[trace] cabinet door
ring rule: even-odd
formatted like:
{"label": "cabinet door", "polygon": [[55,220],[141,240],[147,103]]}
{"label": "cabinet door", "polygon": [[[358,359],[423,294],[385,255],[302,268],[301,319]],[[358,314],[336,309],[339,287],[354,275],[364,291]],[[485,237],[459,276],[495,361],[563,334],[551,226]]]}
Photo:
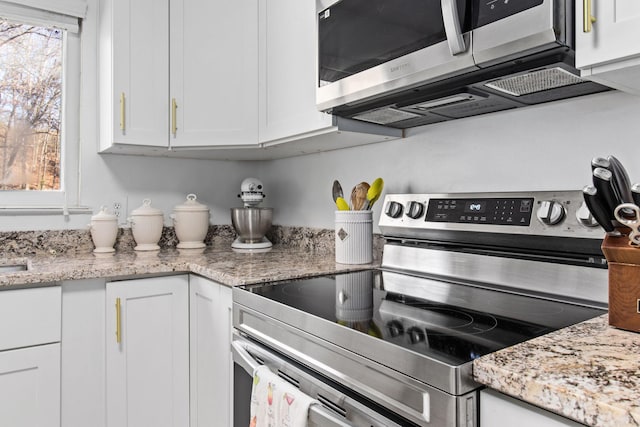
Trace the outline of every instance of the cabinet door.
{"label": "cabinet door", "polygon": [[216,283],[201,277],[191,275],[190,280],[190,327],[191,427],[220,426],[232,426],[232,379],[233,365],[231,353],[232,309],[231,310],[232,298],[231,288]]}
{"label": "cabinet door", "polygon": [[[188,276],[171,276],[106,283],[106,342],[107,427],[133,426],[180,427],[189,426],[189,395]],[[119,343],[117,339],[118,328],[120,333]]]}
{"label": "cabinet door", "polygon": [[317,53],[316,2],[312,0],[270,0],[266,2],[260,2],[260,104],[259,139],[261,143],[294,137],[331,128],[332,124],[330,115],[319,112],[316,106]]}
{"label": "cabinet door", "polygon": [[111,30],[112,70],[113,74],[111,103],[112,109],[113,142],[145,146],[168,146],[169,115],[168,87],[169,73],[169,0],[112,0]]}
{"label": "cabinet door", "polygon": [[636,0],[590,0],[592,7],[592,14],[596,19],[590,31],[586,32],[583,27],[584,7],[584,2],[576,0],[576,67],[583,70],[583,75],[593,80],[624,90],[628,89],[632,92],[640,93],[640,46],[637,42],[640,38],[640,3]]}
{"label": "cabinet door", "polygon": [[60,343],[15,350],[0,352],[0,425],[15,427],[60,427]]}
{"label": "cabinet door", "polygon": [[582,21],[584,12],[583,8],[584,2],[576,1],[576,30],[576,64],[578,68],[596,65],[640,55],[640,46],[637,42],[640,38],[640,3],[636,0],[591,0],[592,8],[592,14],[596,19],[590,32],[585,32]]}
{"label": "cabinet door", "polygon": [[515,426],[522,427],[578,427],[583,425],[576,422],[524,402],[512,398],[492,390],[486,389],[481,391],[480,402],[480,426],[501,427],[511,427]]}
{"label": "cabinet door", "polygon": [[105,401],[105,356],[106,333],[105,320],[105,279],[68,280],[62,283],[62,333],[61,356],[61,420],[63,427],[105,427],[106,422]]}
{"label": "cabinet door", "polygon": [[257,145],[257,114],[258,73],[257,69],[258,19],[257,0],[222,1],[218,0],[173,0],[169,3],[171,8],[170,59],[170,98],[176,102],[171,115],[175,117],[169,141],[172,148],[219,146]]}

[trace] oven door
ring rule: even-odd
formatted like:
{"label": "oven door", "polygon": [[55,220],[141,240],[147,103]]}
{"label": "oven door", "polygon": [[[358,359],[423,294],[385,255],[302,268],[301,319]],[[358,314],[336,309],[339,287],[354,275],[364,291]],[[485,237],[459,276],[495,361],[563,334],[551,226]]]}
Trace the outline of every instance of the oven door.
{"label": "oven door", "polygon": [[399,2],[383,0],[317,0],[318,24],[318,73],[316,99],[319,110],[327,110],[336,106],[372,98],[394,90],[458,75],[476,68],[472,55],[470,31],[472,21],[470,0],[442,0],[438,1],[408,0]]}
{"label": "oven door", "polygon": [[234,332],[232,347],[234,366],[234,427],[247,427],[250,423],[250,416],[249,412],[252,386],[252,379],[254,370],[261,365],[266,365],[283,379],[297,387],[303,392],[317,399],[318,404],[312,404],[309,410],[308,425],[320,427],[358,427],[362,426],[373,427],[397,427],[401,425],[378,412],[377,408],[371,404],[366,405],[349,396],[333,387],[327,380],[263,346]]}

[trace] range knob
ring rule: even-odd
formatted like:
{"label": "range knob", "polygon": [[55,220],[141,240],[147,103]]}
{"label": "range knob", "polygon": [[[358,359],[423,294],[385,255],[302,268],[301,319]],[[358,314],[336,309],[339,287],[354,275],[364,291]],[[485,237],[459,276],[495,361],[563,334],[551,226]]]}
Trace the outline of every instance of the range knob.
{"label": "range knob", "polygon": [[559,223],[564,219],[565,215],[565,210],[562,204],[556,201],[542,201],[538,209],[536,214],[539,221],[547,225],[555,225]]}
{"label": "range knob", "polygon": [[393,218],[397,218],[401,216],[403,211],[403,205],[400,203],[394,201],[390,201],[387,205],[385,210],[385,214],[390,217]]}
{"label": "range knob", "polygon": [[417,327],[413,326],[415,327],[411,327],[407,330],[407,334],[412,345],[413,344],[417,344],[425,341],[426,337],[426,336],[425,332],[421,329]]}
{"label": "range knob", "polygon": [[406,215],[411,218],[413,219],[417,219],[419,218],[423,215],[424,211],[424,204],[420,202],[414,201],[410,201],[407,206]]}
{"label": "range knob", "polygon": [[590,211],[585,202],[582,202],[581,206],[576,212],[576,218],[580,224],[586,227],[593,227],[598,226],[598,223],[593,216]]}
{"label": "range knob", "polygon": [[397,320],[392,320],[387,323],[387,327],[390,335],[392,336],[390,337],[396,337],[401,335],[404,334],[404,328],[402,324],[402,323]]}

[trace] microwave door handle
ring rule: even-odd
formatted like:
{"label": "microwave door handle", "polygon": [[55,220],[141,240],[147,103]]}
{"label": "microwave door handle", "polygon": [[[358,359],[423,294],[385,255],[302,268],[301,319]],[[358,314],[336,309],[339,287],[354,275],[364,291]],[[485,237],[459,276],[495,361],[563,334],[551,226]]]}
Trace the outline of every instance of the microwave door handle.
{"label": "microwave door handle", "polygon": [[449,46],[450,51],[452,55],[456,55],[462,53],[466,50],[465,42],[462,34],[457,4],[457,0],[441,0],[441,6],[445,32]]}

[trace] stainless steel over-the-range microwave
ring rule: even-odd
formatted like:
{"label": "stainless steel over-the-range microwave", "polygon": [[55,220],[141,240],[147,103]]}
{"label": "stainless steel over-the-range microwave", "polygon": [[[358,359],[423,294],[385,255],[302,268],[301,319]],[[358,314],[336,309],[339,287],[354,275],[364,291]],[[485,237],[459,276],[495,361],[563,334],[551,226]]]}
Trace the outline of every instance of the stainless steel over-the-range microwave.
{"label": "stainless steel over-the-range microwave", "polygon": [[609,88],[581,79],[574,65],[574,0],[316,0],[318,39],[318,74],[316,96],[318,109],[340,116],[400,128],[406,128],[602,91]]}

